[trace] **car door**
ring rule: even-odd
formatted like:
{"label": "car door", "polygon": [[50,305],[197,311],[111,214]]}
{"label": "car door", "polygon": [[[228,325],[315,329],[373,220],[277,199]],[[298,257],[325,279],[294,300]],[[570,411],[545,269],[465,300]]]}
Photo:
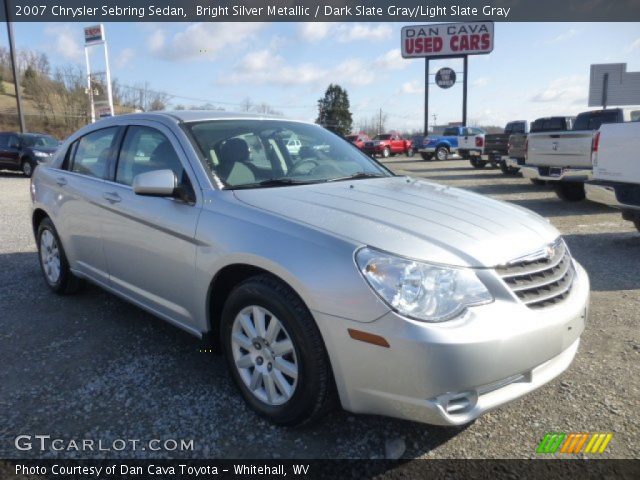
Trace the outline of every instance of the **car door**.
{"label": "car door", "polygon": [[103,246],[102,227],[106,212],[101,206],[104,201],[101,193],[108,174],[109,160],[114,153],[120,134],[120,129],[116,126],[93,131],[73,142],[68,149],[61,169],[57,170],[54,176],[54,182],[51,186],[55,192],[56,212],[54,220],[72,269],[103,285],[109,285],[109,278]]}
{"label": "car door", "polygon": [[[201,207],[200,195],[191,180],[195,178],[182,149],[173,133],[165,127],[154,122],[141,122],[127,127],[122,144],[113,169],[112,180],[106,183],[103,193],[108,216],[103,226],[104,245],[112,287],[132,300],[150,309],[160,316],[181,326],[194,329],[194,298],[195,264],[197,245],[195,234]],[[146,172],[164,169],[173,170],[182,186],[191,192],[193,201],[186,201],[175,198],[136,195],[131,186],[136,175]]]}
{"label": "car door", "polygon": [[21,142],[20,137],[16,134],[9,134],[7,142],[7,146],[4,155],[4,163],[6,167],[17,170],[20,169],[21,147]]}
{"label": "car door", "polygon": [[7,160],[5,160],[6,156],[8,152],[8,144],[9,134],[4,133],[0,133],[0,167],[5,167],[7,163]]}

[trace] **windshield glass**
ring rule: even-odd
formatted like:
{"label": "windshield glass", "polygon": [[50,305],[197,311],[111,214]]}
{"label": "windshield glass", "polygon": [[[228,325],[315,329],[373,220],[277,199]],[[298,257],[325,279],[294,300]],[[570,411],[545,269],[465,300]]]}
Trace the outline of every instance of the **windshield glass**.
{"label": "windshield glass", "polygon": [[24,134],[22,138],[25,146],[38,148],[39,147],[50,148],[58,146],[58,141],[54,137],[47,135]]}
{"label": "windshield glass", "polygon": [[[214,120],[186,124],[205,160],[205,166],[229,188],[248,188],[322,182],[345,179],[351,177],[392,176],[387,170],[369,157],[362,153],[350,143],[321,127],[309,124],[276,120]],[[298,141],[291,142],[292,137]]]}

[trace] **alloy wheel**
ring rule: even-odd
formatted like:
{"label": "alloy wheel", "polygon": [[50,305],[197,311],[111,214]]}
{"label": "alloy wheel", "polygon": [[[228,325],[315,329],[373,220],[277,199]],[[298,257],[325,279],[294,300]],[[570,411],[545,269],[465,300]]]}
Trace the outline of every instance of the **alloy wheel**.
{"label": "alloy wheel", "polygon": [[43,230],[40,239],[40,255],[44,273],[49,283],[56,284],[60,278],[61,270],[61,263],[59,247],[53,234],[48,230]]}
{"label": "alloy wheel", "polygon": [[252,305],[244,308],[237,314],[233,322],[231,344],[234,364],[244,384],[257,399],[271,406],[281,405],[290,400],[296,389],[299,372],[299,365],[294,346],[290,336],[278,318],[272,313],[260,306]]}

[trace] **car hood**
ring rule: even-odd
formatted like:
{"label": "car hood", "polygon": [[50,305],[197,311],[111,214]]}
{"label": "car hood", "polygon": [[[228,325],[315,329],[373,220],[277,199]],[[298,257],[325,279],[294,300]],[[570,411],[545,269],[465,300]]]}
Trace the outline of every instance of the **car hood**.
{"label": "car hood", "polygon": [[415,259],[451,265],[479,267],[493,267],[537,251],[557,238],[560,234],[549,222],[531,211],[467,191],[407,177],[383,178],[286,187],[239,190],[234,191],[236,198],[247,204],[353,241],[357,244],[365,245]]}

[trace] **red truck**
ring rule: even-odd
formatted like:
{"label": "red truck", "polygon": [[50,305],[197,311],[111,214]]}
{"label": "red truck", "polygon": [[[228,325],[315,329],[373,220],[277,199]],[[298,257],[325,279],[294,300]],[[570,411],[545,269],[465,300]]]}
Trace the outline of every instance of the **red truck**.
{"label": "red truck", "polygon": [[386,134],[377,134],[372,141],[365,142],[363,150],[366,153],[370,155],[380,155],[385,158],[398,154],[405,154],[410,157],[414,154],[413,146],[411,140],[403,138],[399,133],[388,133]]}
{"label": "red truck", "polygon": [[364,133],[358,133],[360,134],[355,134],[346,136],[345,139],[350,142],[354,144],[355,146],[361,150],[363,149],[366,142],[371,141],[370,137]]}

